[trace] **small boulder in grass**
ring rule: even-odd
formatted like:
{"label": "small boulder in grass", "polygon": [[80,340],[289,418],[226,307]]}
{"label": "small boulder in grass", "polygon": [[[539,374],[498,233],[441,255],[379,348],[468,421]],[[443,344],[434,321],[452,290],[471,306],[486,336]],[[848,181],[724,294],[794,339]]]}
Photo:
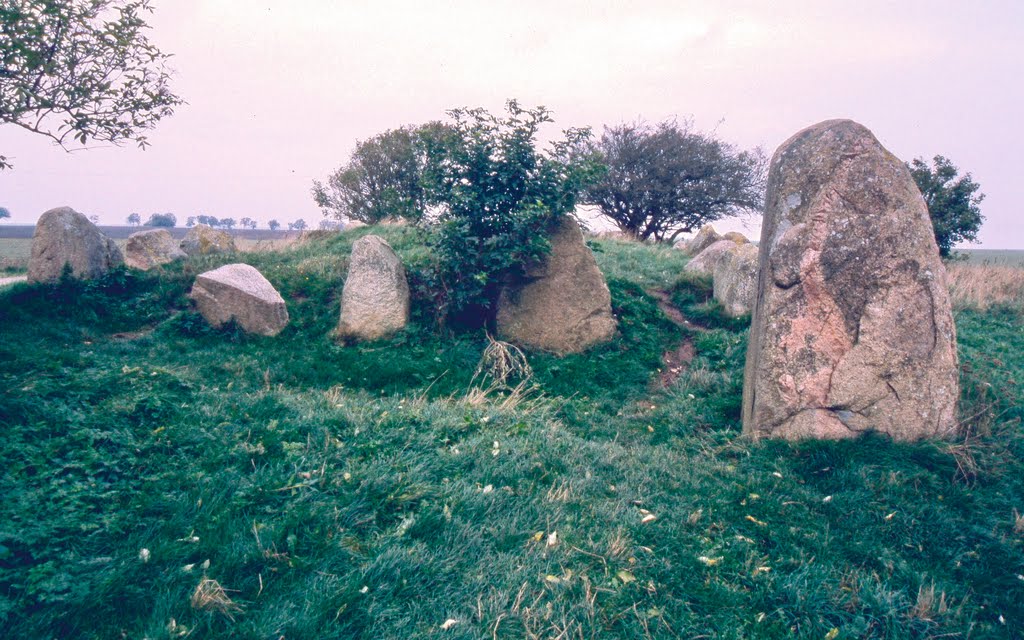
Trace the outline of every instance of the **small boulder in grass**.
{"label": "small boulder in grass", "polygon": [[722,239],[712,244],[706,248],[688,262],[684,267],[684,271],[702,275],[713,276],[716,267],[728,254],[737,250],[738,245],[734,241]]}
{"label": "small boulder in grass", "polygon": [[237,248],[232,235],[226,231],[215,229],[206,225],[199,224],[190,229],[180,244],[180,249],[190,256],[219,254],[236,252]]}
{"label": "small boulder in grass", "polygon": [[137,232],[130,235],[128,239],[125,251],[125,264],[129,267],[144,270],[185,258],[186,254],[166,229],[151,229]]}
{"label": "small boulder in grass", "polygon": [[759,256],[758,248],[751,243],[735,245],[732,250],[726,253],[715,266],[713,272],[713,284],[714,298],[721,303],[727,315],[731,317],[739,317],[751,313],[756,298],[758,282]]}
{"label": "small boulder in grass", "polygon": [[749,239],[743,234],[735,231],[731,231],[724,234],[722,239],[729,240],[735,243],[740,245],[749,243]]}
{"label": "small boulder in grass", "polygon": [[279,293],[258,270],[247,264],[237,263],[223,266],[197,276],[190,295],[201,315],[213,326],[218,328],[233,319],[245,332],[268,336],[276,335],[288,324],[289,318],[285,302]]}
{"label": "small boulder in grass", "polygon": [[706,248],[719,241],[724,239],[710,224],[703,226],[693,238],[679,245],[680,249],[690,256],[695,256],[699,254]]}

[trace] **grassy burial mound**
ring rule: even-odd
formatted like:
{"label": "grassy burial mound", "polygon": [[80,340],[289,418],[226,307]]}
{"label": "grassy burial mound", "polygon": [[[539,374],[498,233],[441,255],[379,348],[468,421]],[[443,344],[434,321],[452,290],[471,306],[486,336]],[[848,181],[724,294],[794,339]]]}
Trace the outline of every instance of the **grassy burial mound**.
{"label": "grassy burial mound", "polygon": [[[1020,296],[993,306],[964,280],[957,319],[962,367],[962,413],[970,434],[963,441],[898,444],[878,436],[849,442],[751,442],[740,436],[740,401],[747,321],[728,318],[713,301],[708,280],[682,275],[686,257],[672,249],[608,240],[592,243],[611,293],[619,330],[613,341],[563,358],[535,351],[479,363],[492,344],[483,331],[452,332],[436,323],[423,270],[429,254],[413,227],[383,227],[332,234],[278,251],[243,254],[285,297],[291,322],[276,338],[250,337],[231,325],[214,331],[190,308],[187,295],[196,275],[240,258],[206,255],[144,273],[119,269],[90,284],[66,280],[52,286],[15,285],[0,291],[0,460],[0,636],[35,638],[512,638],[1015,637],[1024,626],[1024,310]],[[406,265],[412,298],[409,327],[380,342],[345,344],[332,340],[351,244],[370,231],[384,237]]]}

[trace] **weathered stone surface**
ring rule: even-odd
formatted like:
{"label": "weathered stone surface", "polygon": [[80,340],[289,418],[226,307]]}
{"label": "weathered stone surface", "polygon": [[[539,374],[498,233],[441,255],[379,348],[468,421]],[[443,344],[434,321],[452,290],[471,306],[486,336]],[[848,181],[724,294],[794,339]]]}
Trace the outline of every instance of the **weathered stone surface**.
{"label": "weathered stone surface", "polygon": [[190,294],[202,316],[215,328],[233,319],[247,332],[267,336],[277,335],[288,323],[289,318],[285,302],[273,285],[255,268],[247,264],[238,263],[226,265],[198,275]]}
{"label": "weathered stone surface", "polygon": [[733,244],[733,249],[724,253],[715,266],[713,272],[713,294],[715,299],[721,303],[727,315],[737,317],[751,313],[757,293],[759,251],[755,245],[748,244]]}
{"label": "weathered stone surface", "polygon": [[826,121],[797,133],[780,147],[772,159],[760,246],[760,274],[746,366],[743,408],[744,433],[783,438],[848,438],[873,429],[902,441],[955,434],[958,384],[954,328],[945,278],[926,205],[903,162],[884,149],[867,128],[848,120]]}
{"label": "weathered stone surface", "polygon": [[689,261],[684,267],[684,271],[705,275],[712,276],[718,263],[731,252],[735,251],[738,246],[734,241],[722,239],[710,245]]}
{"label": "weathered stone surface", "polygon": [[199,224],[189,229],[179,246],[188,256],[228,253],[236,252],[237,248],[232,235],[226,231],[214,229],[206,225]]}
{"label": "weathered stone surface", "polygon": [[406,327],[409,316],[410,296],[405,270],[399,258],[385,240],[375,235],[368,235],[354,242],[342,297],[340,320],[337,331],[338,336],[369,340],[378,339]]}
{"label": "weathered stone surface", "polygon": [[609,289],[591,251],[586,245],[579,227],[573,219],[565,217],[550,238],[551,252],[544,262],[529,269],[524,281],[510,284],[503,288],[498,301],[496,321],[499,336],[511,342],[563,354],[582,351],[595,344],[608,340],[614,335],[617,324],[611,310]]}
{"label": "weathered stone surface", "polygon": [[60,207],[45,212],[37,222],[33,237],[27,277],[28,282],[53,282],[60,278],[66,264],[70,266],[74,277],[81,279],[91,279],[99,277],[114,267],[123,263],[122,253],[113,240],[107,237],[84,215],[68,207]]}
{"label": "weathered stone surface", "polygon": [[129,236],[125,250],[125,264],[130,267],[142,270],[147,270],[153,267],[169,263],[187,256],[180,248],[178,244],[167,229],[152,229],[136,232]]}
{"label": "weathered stone surface", "polygon": [[730,240],[737,244],[745,244],[749,243],[749,239],[743,234],[739,232],[735,231],[731,231],[724,234],[722,239]]}
{"label": "weathered stone surface", "polygon": [[692,239],[683,243],[680,247],[682,251],[691,256],[695,256],[701,253],[705,249],[716,242],[720,241],[724,238],[710,225],[704,225]]}

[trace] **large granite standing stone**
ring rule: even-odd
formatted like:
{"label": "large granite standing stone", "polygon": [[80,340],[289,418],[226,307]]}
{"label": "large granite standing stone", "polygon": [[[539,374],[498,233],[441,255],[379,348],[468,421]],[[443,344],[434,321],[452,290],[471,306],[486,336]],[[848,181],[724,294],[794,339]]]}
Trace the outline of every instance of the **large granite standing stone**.
{"label": "large granite standing stone", "polygon": [[189,229],[179,246],[188,256],[220,254],[237,252],[237,248],[232,235],[226,231],[214,229],[207,225],[199,224]]}
{"label": "large granite standing stone", "polygon": [[497,330],[500,337],[514,343],[560,353],[580,352],[595,344],[608,340],[614,335],[617,324],[611,310],[609,289],[592,253],[585,243],[579,227],[571,217],[564,217],[550,237],[551,252],[543,262],[528,269],[523,281],[507,284],[499,295],[496,318]]}
{"label": "large granite standing stone", "polygon": [[716,266],[729,254],[737,250],[738,246],[734,241],[724,239],[713,243],[687,262],[683,269],[684,271],[703,275],[713,276]]}
{"label": "large granite standing stone", "polygon": [[342,297],[340,320],[337,331],[337,336],[365,340],[375,340],[404,328],[408,322],[410,307],[410,294],[405,271],[400,259],[385,240],[375,235],[367,235],[354,242]]}
{"label": "large granite standing stone", "polygon": [[114,267],[123,263],[122,253],[113,240],[104,235],[86,216],[67,206],[46,211],[37,222],[33,237],[27,277],[28,282],[53,282],[59,280],[66,265],[70,265],[72,276],[81,279],[93,279],[99,277]]}
{"label": "large granite standing stone", "polygon": [[164,229],[153,229],[136,232],[129,236],[125,250],[125,264],[130,267],[142,270],[147,270],[154,267],[172,262],[186,257],[186,253],[181,249],[168,230]]}
{"label": "large granite standing stone", "polygon": [[247,264],[238,263],[226,265],[198,275],[190,294],[202,316],[215,328],[233,319],[247,332],[267,336],[277,335],[288,323],[289,318],[285,302],[273,285],[255,268]]}
{"label": "large granite standing stone", "polygon": [[777,150],[771,164],[762,233],[758,293],[750,335],[745,376],[743,407],[743,432],[759,437],[839,439],[875,430],[899,440],[952,436],[957,429],[958,378],[955,333],[945,278],[926,205],[904,163],[882,147],[868,129],[852,121],[834,119],[798,132]]}
{"label": "large granite standing stone", "polygon": [[713,298],[721,303],[726,314],[732,317],[744,316],[752,312],[757,293],[759,260],[759,249],[750,243],[734,245],[734,249],[725,253],[715,266],[713,272]]}

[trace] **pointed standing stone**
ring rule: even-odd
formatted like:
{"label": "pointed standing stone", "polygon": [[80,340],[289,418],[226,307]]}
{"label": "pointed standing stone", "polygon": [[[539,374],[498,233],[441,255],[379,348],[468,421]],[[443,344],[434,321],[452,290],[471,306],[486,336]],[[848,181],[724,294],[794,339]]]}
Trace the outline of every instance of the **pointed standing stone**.
{"label": "pointed standing stone", "polygon": [[497,305],[496,322],[499,336],[513,343],[559,353],[581,352],[598,343],[609,340],[615,333],[617,323],[612,313],[609,289],[592,253],[585,243],[579,227],[571,217],[564,217],[550,237],[551,252],[543,262],[528,270],[523,281],[510,284],[502,289]]}
{"label": "pointed standing stone", "polygon": [[340,319],[337,331],[338,336],[367,340],[375,340],[404,328],[408,322],[410,307],[410,294],[405,271],[400,259],[385,240],[375,235],[368,235],[354,242],[343,292]]}
{"label": "pointed standing stone", "polygon": [[945,278],[926,205],[904,163],[887,151],[865,127],[846,119],[823,122],[797,133],[780,147],[772,159],[760,245],[760,272],[745,373],[743,409],[744,432],[757,437],[846,439],[873,430],[901,440],[952,436],[957,428],[958,370],[953,319]]}

